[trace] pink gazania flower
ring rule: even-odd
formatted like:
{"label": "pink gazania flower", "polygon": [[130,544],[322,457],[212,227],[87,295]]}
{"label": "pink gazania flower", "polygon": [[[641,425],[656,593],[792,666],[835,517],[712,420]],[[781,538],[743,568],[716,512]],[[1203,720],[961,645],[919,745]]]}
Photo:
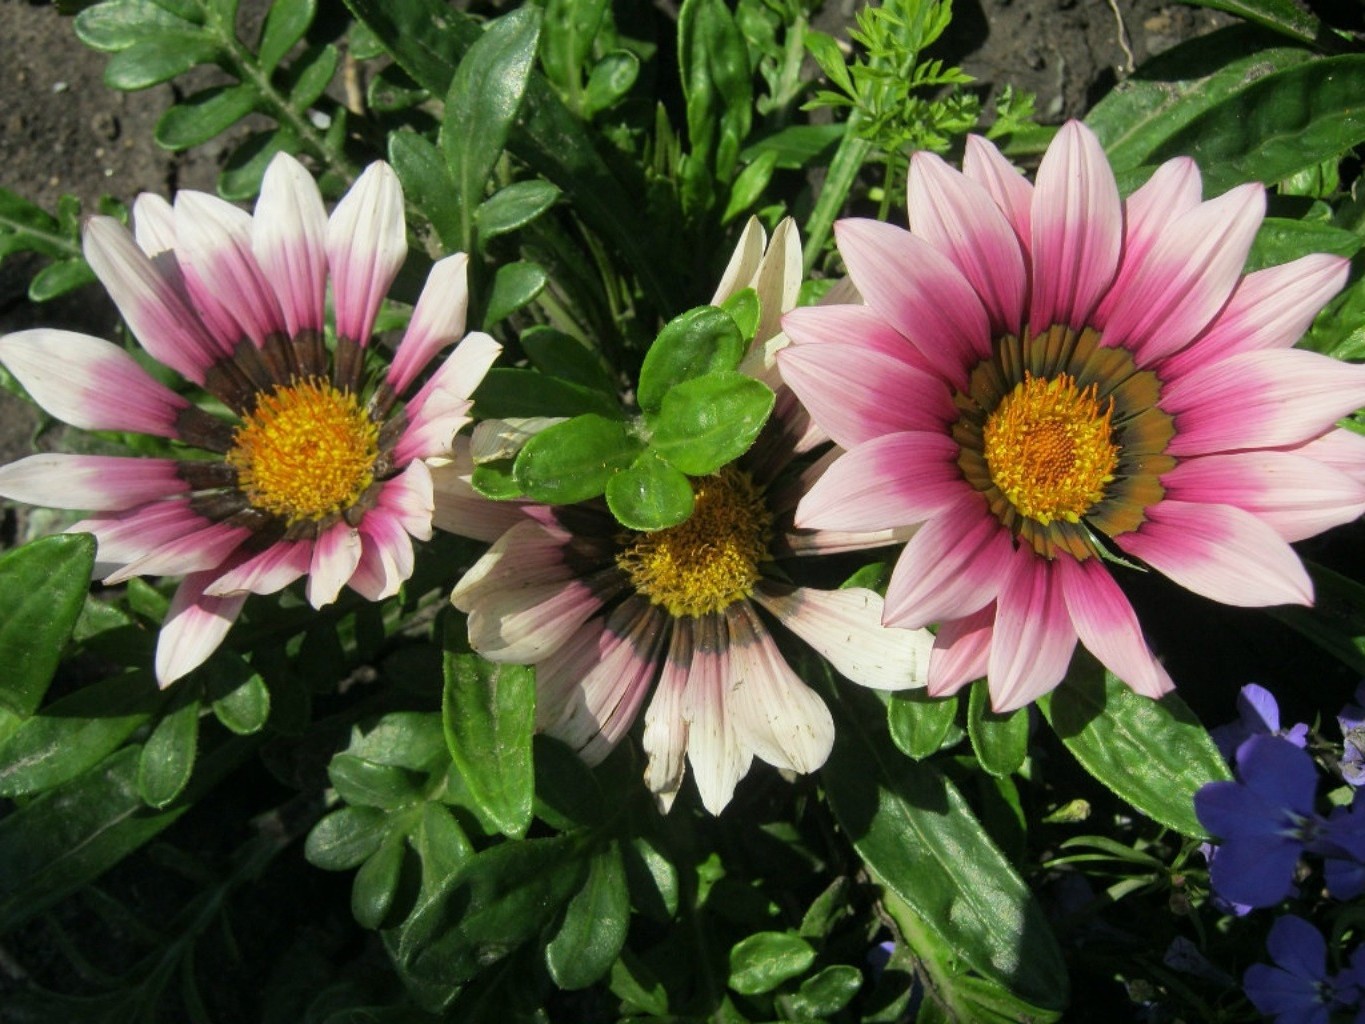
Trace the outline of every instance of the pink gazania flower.
{"label": "pink gazania flower", "polygon": [[1143,639],[1134,611],[1105,567],[1107,556],[1142,564],[1212,600],[1244,606],[1312,603],[1311,581],[1289,543],[1354,519],[1365,509],[1365,441],[1333,425],[1365,402],[1365,369],[1291,347],[1347,277],[1346,260],[1320,253],[1244,276],[1241,269],[1264,214],[1264,191],[1252,183],[1201,203],[1199,171],[1190,159],[1171,160],[1125,202],[1095,136],[1075,121],[1061,128],[1030,186],[988,141],[969,138],[963,174],[927,152],[913,157],[908,191],[911,231],[868,220],[847,220],[837,227],[840,251],[865,305],[798,309],[783,320],[793,345],[778,355],[782,376],[836,443],[848,449],[803,499],[795,521],[805,527],[852,530],[917,528],[897,563],[886,597],[885,623],[908,628],[941,621],[930,665],[929,692],[943,695],[984,674],[997,711],[1020,707],[1059,684],[1078,640],[1137,692],[1157,697],[1173,685]]}
{"label": "pink gazania flower", "polygon": [[[297,161],[281,153],[268,167],[254,217],[211,195],[180,191],[174,205],[147,193],[135,203],[136,239],[113,218],[93,217],[83,233],[86,257],[147,354],[217,399],[229,415],[207,410],[152,378],[127,351],[104,340],[60,330],[35,329],[0,337],[0,360],[48,413],[82,429],[137,432],[170,439],[194,449],[178,459],[41,453],[0,468],[0,496],[40,505],[98,511],[70,529],[97,537],[97,576],[112,584],[140,575],[183,575],[158,638],[155,675],[163,687],[199,665],[218,647],[249,593],[270,594],[307,575],[307,599],[317,608],[334,601],[345,584],[373,601],[393,594],[413,569],[412,537],[429,538],[434,501],[427,457],[449,455],[454,434],[468,422],[469,397],[500,349],[488,335],[471,334],[413,391],[413,384],[438,353],[463,335],[467,302],[463,253],[435,264],[394,357],[373,387],[366,387],[365,358],[376,314],[407,252],[401,188],[387,164],[371,164],[328,218],[315,182]],[[324,326],[328,279],[335,311],[334,334]]]}
{"label": "pink gazania flower", "polygon": [[[600,502],[561,507],[522,504],[520,522],[500,537],[454,588],[452,603],[467,613],[471,647],[492,661],[537,666],[537,727],[571,745],[589,765],[599,763],[628,731],[652,689],[643,729],[647,784],[664,810],[670,809],[690,764],[704,807],[720,814],[755,757],[780,768],[807,774],[824,764],[833,743],[833,725],[828,708],[781,655],[761,611],[793,632],[853,682],[890,691],[922,685],[932,638],[926,631],[887,629],[881,625],[882,598],[869,589],[821,590],[790,584],[778,566],[800,556],[885,545],[896,538],[889,532],[858,536],[794,530],[791,517],[801,494],[829,463],[827,458],[801,467],[794,461],[810,444],[809,422],[791,394],[780,388],[775,412],[750,452],[711,476],[694,480],[694,512],[682,525],[650,533],[625,531]],[[770,261],[784,258],[799,275],[800,251],[789,226],[758,262],[747,236],[736,256],[734,289],[774,277]]]}

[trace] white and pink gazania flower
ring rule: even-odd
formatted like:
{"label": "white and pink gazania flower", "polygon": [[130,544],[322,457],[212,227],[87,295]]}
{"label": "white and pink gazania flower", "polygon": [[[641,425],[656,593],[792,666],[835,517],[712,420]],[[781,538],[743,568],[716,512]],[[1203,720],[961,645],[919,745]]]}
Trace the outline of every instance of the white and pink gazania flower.
{"label": "white and pink gazania flower", "polygon": [[913,157],[908,190],[910,229],[856,219],[837,226],[840,252],[866,305],[798,309],[783,320],[793,345],[778,355],[783,377],[835,442],[848,449],[803,499],[795,521],[805,527],[853,530],[916,527],[886,591],[885,622],[906,628],[941,622],[930,664],[929,692],[943,695],[984,674],[997,710],[1015,709],[1052,689],[1063,677],[1078,640],[1134,690],[1156,697],[1173,685],[1144,642],[1134,611],[1105,567],[1105,555],[1140,563],[1215,601],[1244,606],[1312,603],[1312,583],[1289,543],[1354,519],[1365,509],[1365,439],[1333,427],[1337,419],[1365,404],[1365,369],[1291,347],[1347,277],[1346,260],[1320,253],[1244,276],[1241,270],[1264,214],[1264,190],[1253,183],[1201,203],[1198,168],[1188,159],[1171,160],[1126,201],[1092,132],[1074,121],[1061,129],[1030,186],[988,141],[969,139],[963,174],[928,153]]}
{"label": "white and pink gazania flower", "polygon": [[[449,454],[454,434],[468,422],[469,397],[500,350],[488,335],[470,334],[413,394],[412,386],[438,353],[465,334],[467,257],[454,255],[435,264],[395,355],[374,386],[366,390],[365,359],[377,312],[407,252],[402,190],[387,164],[371,164],[328,218],[315,182],[299,163],[282,153],[268,167],[254,217],[215,197],[186,190],[170,203],[146,194],[134,206],[136,238],[113,218],[93,217],[84,232],[84,253],[146,353],[220,401],[229,415],[205,409],[151,377],[127,351],[107,341],[61,330],[35,329],[0,337],[0,361],[48,413],[82,429],[135,432],[171,439],[197,450],[180,459],[60,454],[34,455],[0,469],[0,495],[29,503],[96,512],[71,529],[97,537],[97,575],[112,584],[139,575],[183,575],[159,635],[156,676],[163,687],[198,666],[218,647],[249,593],[271,593],[306,575],[308,599],[316,608],[333,601],[346,584],[370,600],[392,595],[413,570],[412,537],[427,539],[431,530],[434,490],[425,458]],[[327,281],[331,280],[335,332],[325,329]]]}
{"label": "white and pink gazania flower", "polygon": [[[695,511],[679,526],[648,533],[623,530],[601,502],[563,507],[521,505],[524,520],[507,531],[457,584],[451,599],[468,617],[470,645],[490,661],[536,665],[538,728],[569,743],[590,765],[601,761],[628,731],[652,691],[644,717],[645,781],[665,811],[671,806],[689,763],[704,806],[718,815],[756,757],[779,768],[807,774],[824,764],[833,743],[833,725],[828,708],[780,654],[763,614],[787,627],[853,682],[889,690],[922,686],[932,637],[926,632],[883,628],[881,597],[869,589],[820,590],[789,584],[778,566],[798,556],[884,545],[895,539],[890,533],[854,536],[794,530],[791,520],[798,498],[829,461],[798,467],[793,462],[812,442],[807,419],[790,392],[779,388],[776,411],[747,455],[710,476],[694,480]],[[732,290],[750,286],[791,307],[801,264],[799,242],[788,223],[764,253],[762,237],[743,240],[726,278]]]}

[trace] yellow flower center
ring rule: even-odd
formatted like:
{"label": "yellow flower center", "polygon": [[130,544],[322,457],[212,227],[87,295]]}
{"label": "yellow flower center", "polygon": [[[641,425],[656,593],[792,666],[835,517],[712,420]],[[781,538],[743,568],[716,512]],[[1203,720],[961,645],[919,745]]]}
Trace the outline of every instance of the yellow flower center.
{"label": "yellow flower center", "polygon": [[759,577],[759,564],[769,558],[768,547],[772,518],[759,491],[745,473],[727,466],[716,474],[693,482],[694,508],[691,517],[680,525],[655,532],[633,534],[615,559],[637,591],[676,617],[697,617],[718,611],[750,595]]}
{"label": "yellow flower center", "polygon": [[342,512],[354,505],[374,480],[374,469],[379,453],[379,430],[350,391],[340,391],[318,377],[281,385],[262,397],[234,434],[234,445],[225,460],[238,471],[238,486],[255,508],[282,518],[290,525],[307,520],[317,521]]}
{"label": "yellow flower center", "polygon": [[1071,375],[1063,373],[1052,379],[1039,379],[1026,372],[1025,377],[989,416],[983,430],[984,456],[994,483],[1020,513],[1046,526],[1058,518],[1074,524],[1104,496],[1104,485],[1112,481],[1120,449],[1111,438],[1112,397],[1102,409],[1095,384],[1081,391]]}

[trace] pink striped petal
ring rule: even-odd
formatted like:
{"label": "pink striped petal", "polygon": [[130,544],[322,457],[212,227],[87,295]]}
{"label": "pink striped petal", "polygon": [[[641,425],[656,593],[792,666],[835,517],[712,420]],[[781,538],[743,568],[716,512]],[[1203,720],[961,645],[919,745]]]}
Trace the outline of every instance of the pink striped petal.
{"label": "pink striped petal", "polygon": [[406,427],[395,447],[394,458],[401,464],[409,460],[449,455],[455,434],[469,421],[468,411],[472,403],[470,397],[501,350],[501,346],[488,335],[476,332],[467,336],[443,362],[432,376],[405,407]]}
{"label": "pink striped petal", "polygon": [[451,595],[451,602],[462,611],[472,614],[481,602],[491,599],[503,591],[551,583],[558,587],[575,578],[578,572],[567,563],[566,536],[529,520],[518,524],[496,541],[456,584]]}
{"label": "pink striped petal", "polygon": [[1133,608],[1099,560],[1094,558],[1079,562],[1066,556],[1056,559],[1054,565],[1068,614],[1081,642],[1099,661],[1136,692],[1156,699],[1173,689],[1173,682],[1144,641],[1142,631]]}
{"label": "pink striped petal", "polygon": [[755,590],[752,599],[831,663],[836,670],[855,683],[881,690],[900,690],[925,685],[930,651],[934,638],[928,631],[889,628],[882,625],[883,600],[876,592],[859,587],[828,591],[806,588],[793,588],[762,582]]}
{"label": "pink striped petal", "polygon": [[307,573],[311,565],[313,542],[306,540],[293,541],[278,541],[224,573],[205,587],[204,594],[216,597],[250,593],[271,594],[283,589]]}
{"label": "pink striped petal", "polygon": [[738,783],[747,773],[752,763],[753,751],[741,742],[737,732],[730,696],[736,671],[724,622],[719,615],[708,615],[695,620],[690,662],[687,668],[687,687],[683,701],[683,716],[687,726],[687,746],[688,760],[703,806],[712,814],[719,815],[728,804]]}
{"label": "pink striped petal", "polygon": [[294,157],[282,152],[274,156],[266,170],[251,224],[251,249],[260,268],[272,286],[283,314],[288,333],[293,336],[304,330],[321,332],[324,327],[327,268],[325,242],[327,214],[315,180]]}
{"label": "pink striped petal", "polygon": [[440,350],[453,343],[464,334],[468,304],[467,273],[468,255],[457,253],[437,262],[431,269],[402,341],[387,372],[387,382],[396,394],[403,394]]}
{"label": "pink striped petal", "polygon": [[386,163],[376,161],[366,169],[336,207],[327,225],[326,247],[333,288],[337,335],[364,346],[368,343],[378,310],[406,256],[407,250],[402,191],[396,175]]}
{"label": "pink striped petal", "polygon": [[1270,525],[1286,541],[1295,542],[1358,518],[1365,510],[1365,483],[1329,466],[1302,455],[1273,449],[1184,459],[1161,479],[1168,499],[1203,504],[1230,504],[1252,513]]}
{"label": "pink striped petal", "polygon": [[969,369],[990,354],[991,334],[986,310],[973,288],[951,261],[927,242],[892,224],[851,218],[834,225],[840,252],[854,281],[868,305],[914,345],[929,364],[957,388],[965,390]]}
{"label": "pink striped petal", "polygon": [[1006,216],[1012,227],[1025,255],[1029,254],[1032,245],[1031,210],[1034,188],[1019,171],[1013,167],[992,143],[979,136],[969,135],[966,141],[963,166],[965,176],[981,185]]}
{"label": "pink striped petal", "polygon": [[931,371],[930,365],[909,340],[873,310],[861,304],[822,304],[792,310],[783,316],[783,328],[793,345],[805,345],[831,342],[876,352],[922,370]]}
{"label": "pink striped petal", "polygon": [[840,456],[818,480],[797,507],[796,522],[797,527],[859,532],[891,529],[923,521],[957,500],[968,489],[955,462],[959,447],[945,433],[905,432],[873,439]]}
{"label": "pink striped petal", "polygon": [[462,536],[491,543],[517,523],[524,520],[521,502],[492,501],[475,491],[470,482],[473,466],[469,453],[469,438],[462,435],[456,438],[452,457],[448,459],[434,458],[428,464],[433,490],[433,508],[430,521],[434,527]]}
{"label": "pink striped petal", "polygon": [[684,779],[690,724],[684,715],[684,702],[695,671],[700,687],[704,659],[716,659],[716,652],[696,650],[693,637],[693,618],[674,619],[668,650],[659,679],[645,713],[642,743],[647,759],[644,778],[662,814],[670,810]]}
{"label": "pink striped petal", "polygon": [[173,499],[149,503],[124,511],[92,516],[73,525],[67,532],[88,532],[95,536],[97,543],[97,558],[94,576],[100,578],[183,536],[198,532],[210,525],[210,521],[191,510],[188,500]]}
{"label": "pink striped petal", "polygon": [[1365,366],[1347,363],[1307,351],[1289,349],[1245,352],[1197,369],[1164,384],[1160,406],[1175,418],[1176,432],[1166,451],[1182,457],[1228,450],[1297,445],[1329,430],[1337,419],[1365,405]]}
{"label": "pink striped petal", "polygon": [[869,347],[852,344],[809,344],[786,348],[777,355],[783,380],[799,397],[816,422],[839,446],[849,449],[884,435],[906,431],[946,431],[946,426],[957,417],[950,390],[941,378],[913,367],[906,362]]}
{"label": "pink striped petal", "polygon": [[17,378],[32,398],[48,413],[74,426],[89,430],[129,431],[171,438],[178,437],[177,420],[190,403],[148,375],[127,352],[111,343],[73,332],[39,328],[0,337],[0,362]]}
{"label": "pink striped petal", "polygon": [[1240,278],[1247,253],[1264,216],[1265,190],[1258,184],[1246,184],[1208,202],[1168,225],[1124,286],[1104,327],[1104,345],[1131,349],[1140,368],[1150,367],[1189,344],[1224,306]]}
{"label": "pink striped petal", "polygon": [[796,675],[780,654],[772,638],[748,602],[742,601],[729,605],[724,612],[728,635],[731,673],[728,705],[740,743],[770,765],[801,773],[811,773],[823,765],[833,745],[834,725],[824,701]]}
{"label": "pink striped petal", "polygon": [[1173,380],[1202,366],[1244,351],[1289,348],[1304,335],[1321,309],[1343,286],[1349,273],[1349,261],[1341,257],[1317,252],[1285,264],[1261,270],[1243,277],[1226,305],[1195,343],[1164,362],[1161,368],[1162,377]]}
{"label": "pink striped petal", "polygon": [[1055,564],[1040,558],[1029,548],[1021,548],[1014,553],[1013,563],[1001,586],[988,664],[988,677],[993,710],[1001,714],[1024,706],[1056,687],[1064,677],[1077,641],[1077,632],[1070,619],[1055,571]]}
{"label": "pink striped petal", "polygon": [[133,561],[105,577],[104,583],[117,584],[136,576],[149,575],[182,575],[221,567],[252,533],[249,528],[231,526],[226,523],[213,523],[186,534],[168,539],[156,545]]}
{"label": "pink striped petal", "polygon": [[159,634],[155,659],[156,678],[163,689],[201,665],[219,647],[245,602],[245,595],[216,597],[205,594],[205,586],[214,579],[214,572],[202,572],[187,576],[175,592]]}
{"label": "pink striped petal", "polygon": [[395,595],[412,573],[414,565],[414,554],[411,538],[394,517],[381,508],[368,511],[358,528],[361,536],[362,547],[360,561],[347,585],[368,600],[379,601]]}
{"label": "pink striped petal", "polygon": [[1029,317],[1030,333],[1040,333],[1056,323],[1082,328],[1113,281],[1117,269],[1122,241],[1122,209],[1114,176],[1097,139],[1089,129],[1075,120],[1064,125],[1048,148],[1037,173],[1031,211],[1032,294]]}
{"label": "pink striped petal", "polygon": [[1358,482],[1365,483],[1365,436],[1343,427],[1329,431],[1320,437],[1293,449],[1295,453],[1322,463],[1347,475]]}
{"label": "pink striped petal", "polygon": [[274,288],[253,253],[252,220],[245,212],[215,196],[188,190],[177,193],[175,203],[177,254],[187,270],[186,281],[193,295],[202,290],[238,324],[241,333],[259,347],[272,334],[287,331],[287,324]]}
{"label": "pink striped petal", "polygon": [[87,261],[102,283],[140,344],[157,361],[173,369],[186,379],[202,384],[208,369],[230,351],[209,332],[184,298],[174,276],[159,270],[136,243],[121,224],[109,217],[95,216],[87,222],[83,236],[83,251]]}
{"label": "pink striped petal", "polygon": [[314,543],[306,590],[308,602],[315,608],[320,608],[335,601],[341,589],[350,579],[358,566],[362,550],[362,543],[358,530],[341,521],[323,531]]}
{"label": "pink striped petal", "polygon": [[159,263],[157,257],[164,253],[174,253],[175,245],[175,230],[173,210],[169,202],[159,194],[143,192],[136,198],[132,210],[133,232],[136,243],[155,264]]}
{"label": "pink striped petal", "polygon": [[44,507],[104,511],[121,511],[149,502],[187,492],[189,487],[179,475],[175,460],[135,457],[95,456],[50,453],[30,456],[0,468],[0,494],[10,499]]}
{"label": "pink striped petal", "polygon": [[1312,605],[1313,585],[1294,551],[1275,531],[1250,513],[1229,505],[1207,505],[1167,500],[1147,509],[1148,520],[1135,532],[1120,535],[1113,539],[1124,551],[1139,558],[1189,590],[1224,604],[1247,607],[1293,604]]}
{"label": "pink striped petal", "polygon": [[536,664],[551,656],[573,636],[603,606],[604,594],[580,579],[532,583],[484,592],[470,610],[468,621],[469,642],[472,648],[491,661],[519,664]]}
{"label": "pink striped petal", "polygon": [[908,205],[910,229],[951,259],[976,292],[990,317],[992,334],[1018,334],[1022,323],[1028,284],[1023,254],[1012,226],[985,188],[949,167],[939,156],[922,150],[912,157],[908,183]]}
{"label": "pink striped petal", "polygon": [[966,685],[987,675],[996,608],[993,602],[970,615],[945,622],[938,629],[930,656],[928,690],[929,696],[940,697],[951,695]]}
{"label": "pink striped petal", "polygon": [[884,620],[887,625],[917,629],[936,622],[962,618],[995,600],[1011,558],[1011,538],[990,513],[983,498],[973,493],[927,522],[908,542],[894,569],[887,591]]}

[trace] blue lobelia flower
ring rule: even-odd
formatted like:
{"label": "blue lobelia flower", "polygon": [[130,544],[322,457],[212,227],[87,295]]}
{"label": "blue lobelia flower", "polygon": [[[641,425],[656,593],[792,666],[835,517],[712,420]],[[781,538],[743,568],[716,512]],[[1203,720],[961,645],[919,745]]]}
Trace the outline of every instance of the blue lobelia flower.
{"label": "blue lobelia flower", "polygon": [[1317,783],[1316,768],[1310,756],[1286,739],[1271,735],[1256,735],[1243,742],[1237,749],[1238,781],[1220,781],[1207,784],[1195,794],[1195,809],[1201,824],[1222,841],[1210,865],[1210,884],[1225,900],[1257,907],[1272,906],[1290,894],[1294,868],[1307,843],[1316,838],[1322,823],[1313,809]]}
{"label": "blue lobelia flower", "polygon": [[1327,974],[1326,943],[1321,933],[1304,919],[1285,914],[1276,920],[1267,938],[1267,947],[1275,965],[1255,964],[1246,971],[1243,981],[1245,992],[1258,1011],[1274,1019],[1274,1024],[1327,1024],[1332,1010],[1350,1008],[1359,990],[1352,978],[1341,985]]}
{"label": "blue lobelia flower", "polygon": [[1254,735],[1268,734],[1279,735],[1301,749],[1306,746],[1308,727],[1305,723],[1297,723],[1287,729],[1281,729],[1281,720],[1277,702],[1273,694],[1258,684],[1253,683],[1242,686],[1236,701],[1239,716],[1236,721],[1211,729],[1210,734],[1226,760],[1232,761],[1234,753],[1241,744]]}
{"label": "blue lobelia flower", "polygon": [[1361,683],[1355,694],[1355,703],[1343,707],[1337,718],[1343,737],[1343,753],[1339,766],[1343,779],[1352,786],[1357,787],[1365,783],[1365,707],[1359,706],[1365,703],[1365,683]]}

